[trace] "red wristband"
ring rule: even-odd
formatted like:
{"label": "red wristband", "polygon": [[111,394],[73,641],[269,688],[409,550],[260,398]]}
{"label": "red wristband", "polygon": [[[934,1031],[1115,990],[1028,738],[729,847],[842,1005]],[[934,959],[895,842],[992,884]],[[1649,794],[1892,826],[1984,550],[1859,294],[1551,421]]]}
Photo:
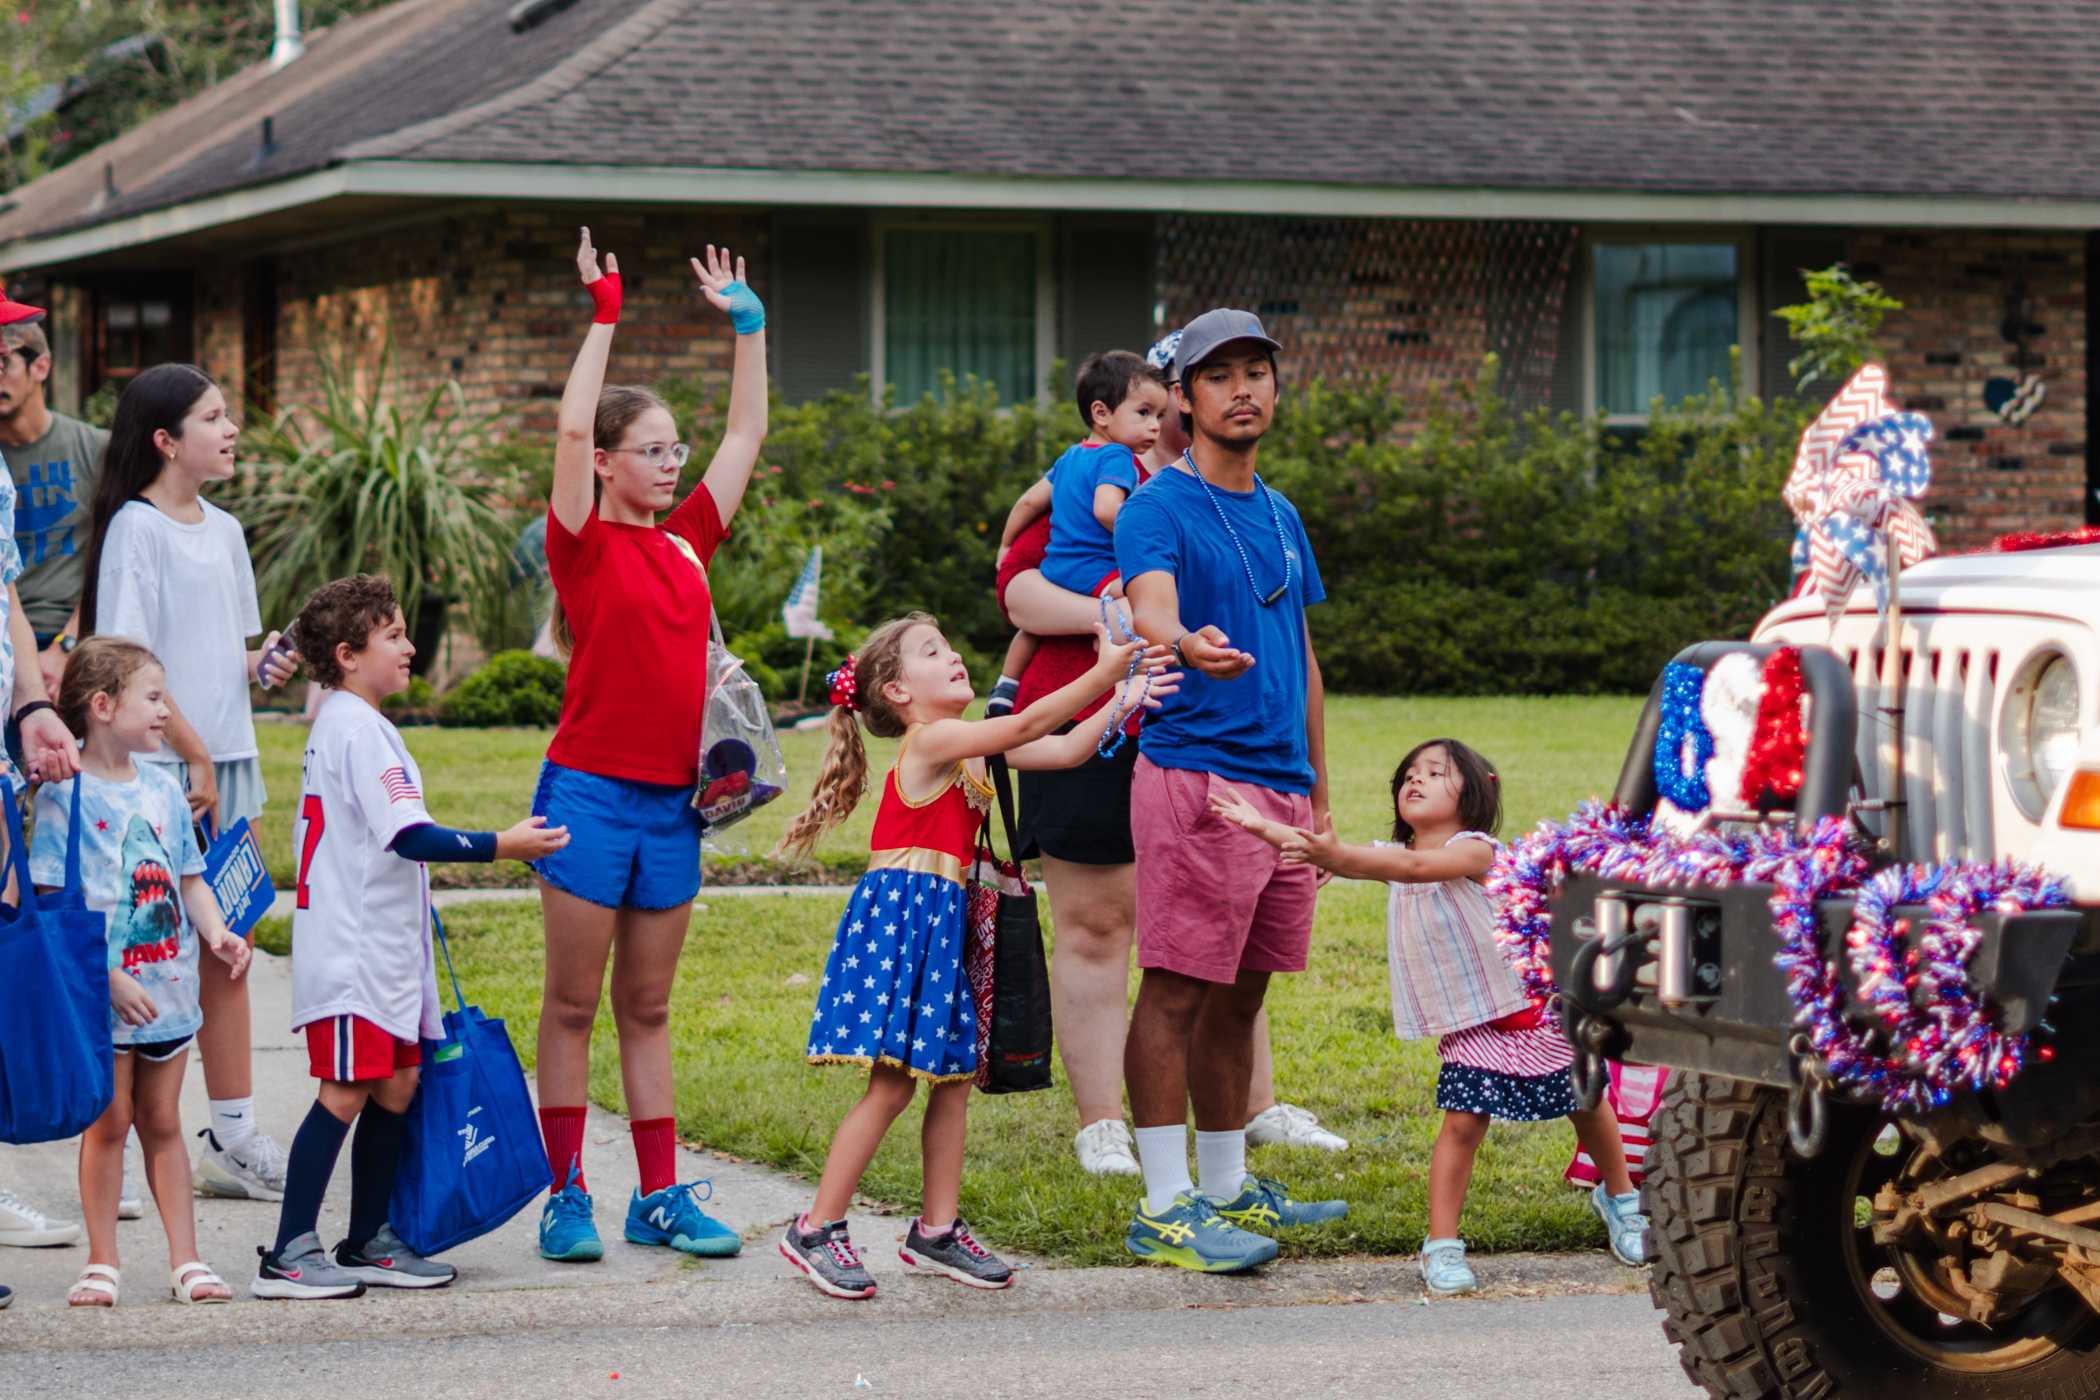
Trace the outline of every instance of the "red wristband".
{"label": "red wristband", "polygon": [[595,307],[594,324],[616,324],[620,318],[622,299],[622,287],[620,273],[605,273],[597,280],[586,284],[586,289],[592,297]]}

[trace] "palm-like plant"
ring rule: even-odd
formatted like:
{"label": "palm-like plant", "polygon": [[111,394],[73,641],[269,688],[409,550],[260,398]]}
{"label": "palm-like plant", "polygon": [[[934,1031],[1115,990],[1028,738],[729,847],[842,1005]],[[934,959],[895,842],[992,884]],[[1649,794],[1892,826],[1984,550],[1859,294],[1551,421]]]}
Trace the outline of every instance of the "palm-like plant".
{"label": "palm-like plant", "polygon": [[424,597],[465,600],[476,613],[498,605],[509,584],[517,475],[492,455],[487,435],[497,415],[471,416],[458,381],[444,382],[404,408],[394,396],[390,346],[362,392],[332,359],[321,359],[319,403],[288,406],[252,432],[249,454],[256,468],[235,496],[258,566],[257,585],[266,616],[287,617],[323,582],[357,572],[383,573],[392,581],[412,626]]}

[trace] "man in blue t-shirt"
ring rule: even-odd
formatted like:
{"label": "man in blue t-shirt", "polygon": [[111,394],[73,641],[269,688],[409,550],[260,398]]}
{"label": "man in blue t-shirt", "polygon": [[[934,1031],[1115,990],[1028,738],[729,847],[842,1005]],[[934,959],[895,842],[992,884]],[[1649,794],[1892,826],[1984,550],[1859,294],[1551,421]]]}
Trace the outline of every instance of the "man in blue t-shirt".
{"label": "man in blue t-shirt", "polygon": [[[1187,324],[1176,357],[1174,403],[1193,445],[1131,496],[1116,519],[1115,552],[1137,628],[1150,641],[1173,646],[1186,674],[1179,693],[1145,721],[1131,796],[1141,988],[1126,1043],[1125,1072],[1146,1194],[1126,1237],[1131,1252],[1211,1273],[1251,1268],[1276,1256],[1273,1227],[1340,1220],[1344,1202],[1297,1202],[1280,1186],[1246,1173],[1244,1133],[1255,1024],[1271,974],[1305,969],[1318,882],[1310,866],[1282,864],[1276,847],[1212,810],[1213,802],[1235,792],[1270,821],[1316,831],[1328,812],[1321,683],[1303,612],[1326,597],[1311,548],[1293,505],[1259,479],[1255,458],[1277,404],[1276,344],[1250,312],[1218,308]],[[1194,1104],[1198,1182],[1190,1181],[1185,1121]]]}

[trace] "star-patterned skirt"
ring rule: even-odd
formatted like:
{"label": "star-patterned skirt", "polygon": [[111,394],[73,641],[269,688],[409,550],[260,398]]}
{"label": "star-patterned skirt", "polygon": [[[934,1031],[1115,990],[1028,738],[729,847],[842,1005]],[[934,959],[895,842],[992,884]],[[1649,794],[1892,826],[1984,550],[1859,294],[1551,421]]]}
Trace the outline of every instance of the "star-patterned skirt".
{"label": "star-patterned skirt", "polygon": [[962,964],[965,928],[964,885],[942,876],[899,869],[875,869],[863,874],[845,908],[820,985],[805,1055],[811,1064],[887,1065],[938,1083],[973,1078],[977,1065],[975,1018]]}

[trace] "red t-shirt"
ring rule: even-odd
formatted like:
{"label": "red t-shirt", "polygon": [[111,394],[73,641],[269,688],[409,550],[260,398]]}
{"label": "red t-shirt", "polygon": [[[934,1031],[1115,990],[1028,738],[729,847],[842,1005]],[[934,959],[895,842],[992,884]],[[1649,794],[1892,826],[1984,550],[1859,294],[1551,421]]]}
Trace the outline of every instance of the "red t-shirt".
{"label": "red t-shirt", "polygon": [[[1038,649],[1020,679],[1015,712],[1023,711],[1036,701],[1085,675],[1097,657],[1091,636],[1064,635],[1039,638]],[[995,590],[1003,614],[1005,594],[1013,579],[1023,572],[1040,569],[1049,545],[1051,516],[1046,512],[1029,525],[1015,540],[996,573]],[[1084,719],[1102,708],[1113,696],[1112,690],[1083,708],[1075,719]],[[1142,711],[1132,714],[1124,726],[1126,733],[1136,736]],[[1151,475],[1140,462],[1138,467],[1141,485]]]}
{"label": "red t-shirt", "polygon": [[616,778],[666,785],[695,783],[704,704],[712,600],[704,573],[672,537],[683,539],[703,564],[710,562],[727,532],[710,492],[702,484],[656,528],[605,522],[594,508],[580,531],[571,534],[550,511],[546,540],[551,577],[574,638],[560,720],[547,758],[565,767]]}

